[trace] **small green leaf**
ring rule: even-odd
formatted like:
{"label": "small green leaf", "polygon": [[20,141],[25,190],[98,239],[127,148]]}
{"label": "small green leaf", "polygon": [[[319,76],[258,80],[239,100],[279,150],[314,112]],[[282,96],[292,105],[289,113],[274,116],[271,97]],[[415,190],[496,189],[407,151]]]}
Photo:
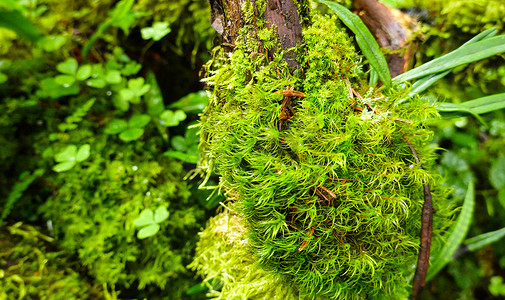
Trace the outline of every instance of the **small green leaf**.
{"label": "small green leaf", "polygon": [[464,242],[470,251],[474,251],[484,247],[501,239],[505,236],[505,228],[485,233],[468,239]]}
{"label": "small green leaf", "polygon": [[57,66],[57,70],[64,74],[73,75],[77,72],[78,65],[77,61],[73,58],[69,58],[63,62],[59,63]]}
{"label": "small green leaf", "polygon": [[152,39],[155,41],[158,41],[172,31],[171,30],[171,29],[168,22],[155,22],[152,27],[146,27],[141,29],[141,34],[143,39],[147,40]]}
{"label": "small green leaf", "polygon": [[168,127],[173,127],[178,125],[180,121],[182,121],[186,119],[186,114],[181,110],[173,111],[169,110],[165,110],[160,116],[160,121],[161,125]]}
{"label": "small green leaf", "polygon": [[185,138],[181,136],[174,136],[171,140],[171,144],[174,149],[180,151],[185,151],[188,147],[187,143]]}
{"label": "small green leaf", "polygon": [[323,0],[316,0],[316,1],[326,5],[334,12],[338,15],[339,19],[355,34],[356,40],[360,48],[372,67],[377,73],[382,82],[387,86],[390,86],[391,82],[391,77],[387,63],[387,62],[378,45],[375,39],[361,19],[343,6],[334,2]]}
{"label": "small green leaf", "polygon": [[196,154],[192,154],[186,153],[179,151],[167,151],[163,153],[164,156],[171,157],[180,160],[184,162],[195,164],[198,162],[199,158],[200,157]]}
{"label": "small green leaf", "polygon": [[129,89],[122,89],[119,91],[119,95],[121,99],[125,101],[129,101],[134,98],[135,94]]}
{"label": "small green leaf", "polygon": [[455,253],[464,239],[469,229],[471,223],[475,202],[475,195],[474,182],[469,183],[462,210],[455,224],[451,230],[450,234],[444,247],[438,255],[433,259],[426,278],[427,281],[434,277],[444,266],[452,260]]}
{"label": "small green leaf", "polygon": [[124,112],[126,112],[129,108],[130,107],[130,103],[119,96],[117,95],[116,95],[112,97],[112,101],[115,107]]}
{"label": "small green leaf", "polygon": [[67,171],[73,168],[76,164],[76,162],[74,161],[66,161],[61,163],[60,163],[56,165],[51,169],[56,172],[62,172]]}
{"label": "small green leaf", "polygon": [[59,75],[54,78],[56,83],[66,88],[69,87],[75,83],[75,77],[70,75]]}
{"label": "small green leaf", "polygon": [[64,150],[60,152],[55,155],[55,160],[56,162],[75,161],[76,156],[77,152],[77,147],[74,145],[68,145]]}
{"label": "small green leaf", "polygon": [[101,78],[98,78],[94,79],[90,79],[86,81],[86,84],[91,87],[99,89],[104,88],[106,86],[106,82]]}
{"label": "small green leaf", "polygon": [[128,127],[133,128],[137,127],[138,128],[144,127],[145,126],[150,122],[151,118],[149,115],[145,114],[140,114],[132,117],[128,122]]}
{"label": "small green leaf", "polygon": [[169,108],[177,108],[182,110],[187,113],[198,113],[202,112],[204,108],[205,108],[209,101],[209,97],[205,91],[198,91],[200,92],[191,93],[183,97],[170,105]]}
{"label": "small green leaf", "polygon": [[153,236],[154,235],[159,231],[160,227],[158,224],[152,224],[143,228],[138,232],[137,237],[140,239],[142,239]]}
{"label": "small green leaf", "polygon": [[75,76],[77,80],[81,80],[79,81],[85,80],[91,76],[92,67],[90,65],[86,64],[81,66],[80,66],[77,71],[76,76]]}
{"label": "small green leaf", "polygon": [[112,84],[118,84],[120,83],[122,79],[121,74],[119,71],[115,70],[109,70],[105,76],[105,79],[107,83]]}
{"label": "small green leaf", "polygon": [[61,35],[53,35],[49,36],[46,36],[39,40],[39,45],[47,52],[51,52],[55,51],[59,49],[66,43],[66,39],[65,36]]}
{"label": "small green leaf", "polygon": [[137,227],[140,227],[152,224],[155,222],[154,219],[154,215],[152,210],[147,208],[140,213],[140,215],[133,221],[133,225]]}
{"label": "small green leaf", "polygon": [[144,84],[145,80],[141,77],[137,77],[139,78],[130,79],[128,82],[128,87],[135,95],[139,97],[145,94],[149,91],[150,87],[150,85],[148,84]]}
{"label": "small green leaf", "polygon": [[90,154],[90,146],[89,144],[85,144],[81,146],[77,152],[76,156],[75,158],[77,162],[81,162],[89,158]]}
{"label": "small green leaf", "polygon": [[117,134],[121,132],[122,132],[128,128],[128,124],[125,120],[119,119],[115,119],[109,122],[108,122],[104,132],[107,134]]}
{"label": "small green leaf", "polygon": [[131,141],[136,140],[142,136],[144,132],[144,129],[140,128],[130,128],[120,133],[119,137],[122,141],[126,142],[130,142]]}
{"label": "small green leaf", "polygon": [[169,217],[169,213],[166,207],[165,206],[161,206],[156,209],[154,217],[154,221],[157,223],[160,223],[164,221]]}
{"label": "small green leaf", "polygon": [[494,188],[498,189],[498,190],[505,187],[505,155],[500,155],[497,160],[493,161],[492,164],[489,175],[489,179]]}

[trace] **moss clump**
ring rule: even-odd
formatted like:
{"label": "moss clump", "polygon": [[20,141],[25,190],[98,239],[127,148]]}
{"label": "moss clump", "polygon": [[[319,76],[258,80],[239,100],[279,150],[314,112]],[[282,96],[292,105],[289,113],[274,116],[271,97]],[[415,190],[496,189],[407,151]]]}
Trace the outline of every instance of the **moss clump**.
{"label": "moss clump", "polygon": [[[86,162],[50,179],[52,184],[58,188],[41,208],[45,218],[52,223],[54,233],[62,248],[68,252],[77,254],[81,263],[98,282],[116,288],[128,297],[127,288],[133,285],[149,293],[160,294],[175,299],[183,297],[185,290],[196,283],[185,266],[190,263],[198,232],[205,219],[205,211],[196,198],[191,196],[188,184],[183,180],[184,172],[182,163],[161,155],[154,154],[159,147],[159,138],[152,137],[149,142],[124,143],[106,135],[95,135],[89,141],[93,144],[91,157]],[[166,207],[170,214],[169,218],[161,223],[160,231],[153,236],[146,239],[137,239],[137,230],[132,223],[146,207],[154,211],[161,206]],[[71,138],[83,138],[81,134],[86,134],[87,130],[79,130],[72,133]]]}
{"label": "moss clump", "polygon": [[[226,191],[229,200],[234,201],[247,230],[249,249],[261,266],[295,285],[303,296],[313,297],[317,295],[341,299],[404,295],[417,258],[421,211],[423,200],[422,185],[424,180],[432,186],[436,205],[444,200],[439,178],[430,169],[435,156],[428,144],[433,133],[422,124],[426,119],[436,114],[434,109],[417,98],[408,98],[401,90],[382,92],[363,83],[360,59],[353,48],[350,38],[336,24],[336,18],[314,16],[312,26],[304,31],[304,43],[298,51],[305,54],[298,62],[306,70],[291,73],[278,50],[270,62],[254,43],[254,34],[248,34],[245,29],[231,56],[221,55],[214,63],[216,67],[206,80],[211,87],[211,101],[201,119],[201,147],[203,154],[199,167],[208,173],[215,172],[221,176],[220,187]],[[287,108],[286,99],[278,92],[289,88],[306,93],[304,98],[291,97],[292,117],[286,120],[282,114]],[[363,99],[350,97],[350,87],[362,93]],[[416,162],[410,144],[417,150],[420,162]],[[444,209],[436,208],[442,216]]]}
{"label": "moss clump", "polygon": [[100,288],[87,283],[74,269],[77,265],[71,261],[68,256],[59,251],[54,250],[53,239],[44,235],[34,227],[18,223],[12,226],[5,227],[0,230],[0,299],[103,299],[104,295]]}

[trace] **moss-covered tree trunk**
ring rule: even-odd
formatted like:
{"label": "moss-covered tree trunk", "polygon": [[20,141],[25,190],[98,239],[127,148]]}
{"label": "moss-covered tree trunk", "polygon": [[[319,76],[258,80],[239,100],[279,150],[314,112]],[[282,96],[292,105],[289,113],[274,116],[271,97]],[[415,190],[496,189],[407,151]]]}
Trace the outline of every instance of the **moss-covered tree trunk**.
{"label": "moss-covered tree trunk", "polygon": [[[214,172],[220,176],[219,187],[226,192],[231,211],[235,211],[244,231],[236,234],[242,236],[236,245],[228,249],[218,249],[229,253],[250,253],[253,262],[271,274],[279,277],[280,287],[303,298],[358,299],[378,297],[393,298],[407,293],[419,249],[419,236],[423,203],[423,187],[427,181],[435,186],[434,197],[443,198],[444,190],[430,169],[434,159],[433,151],[428,144],[432,133],[423,123],[435,110],[417,97],[409,98],[400,89],[370,85],[366,66],[347,31],[335,16],[322,16],[314,12],[309,15],[306,2],[244,0],[240,1],[211,1],[213,27],[223,36],[223,42],[214,53],[205,81],[209,85],[210,101],[201,118],[201,136],[199,169],[208,177]],[[236,272],[233,289],[236,293],[227,297],[249,298],[250,288],[267,299],[276,286],[255,287]],[[209,264],[195,266],[204,273],[219,274]],[[197,255],[196,261],[209,261],[209,251]],[[233,264],[241,264],[240,255]]]}

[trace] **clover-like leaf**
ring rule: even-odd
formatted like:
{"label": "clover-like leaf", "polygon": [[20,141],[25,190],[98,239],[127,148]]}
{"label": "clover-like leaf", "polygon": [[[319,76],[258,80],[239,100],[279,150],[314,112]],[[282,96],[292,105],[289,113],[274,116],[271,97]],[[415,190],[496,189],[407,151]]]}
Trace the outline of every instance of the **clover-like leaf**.
{"label": "clover-like leaf", "polygon": [[144,129],[134,127],[136,128],[130,128],[120,133],[119,137],[122,141],[129,142],[135,140],[136,140],[142,136],[144,132]]}
{"label": "clover-like leaf", "polygon": [[179,136],[174,136],[171,140],[171,144],[174,149],[180,151],[185,151],[188,147],[188,145],[185,138],[181,136],[177,135]]}
{"label": "clover-like leaf", "polygon": [[58,172],[62,172],[67,171],[74,167],[76,165],[76,161],[74,160],[70,161],[66,161],[58,164],[53,167],[53,171]]}
{"label": "clover-like leaf", "polygon": [[128,83],[128,87],[135,95],[140,97],[141,96],[148,92],[150,88],[150,84],[144,84],[145,80],[141,77],[137,77],[139,78],[134,78],[129,80]]}
{"label": "clover-like leaf", "polygon": [[75,76],[76,79],[81,81],[84,80],[85,80],[91,76],[92,69],[91,65],[87,64],[79,67]]}
{"label": "clover-like leaf", "polygon": [[89,158],[90,154],[90,145],[88,144],[84,144],[79,148],[75,157],[75,159],[77,162],[81,162]]}
{"label": "clover-like leaf", "polygon": [[169,110],[165,110],[160,116],[161,122],[161,124],[167,127],[171,127],[176,126],[178,125],[180,121],[182,121],[186,119],[186,114],[181,110],[173,111]]}
{"label": "clover-like leaf", "polygon": [[56,162],[75,161],[77,152],[77,147],[74,145],[68,145],[64,150],[60,152],[55,155],[55,160]]}
{"label": "clover-like leaf", "polygon": [[137,237],[140,239],[144,239],[150,237],[154,235],[159,231],[160,227],[158,224],[154,223],[152,224],[147,226],[138,231]]}
{"label": "clover-like leaf", "polygon": [[75,75],[76,72],[78,67],[78,62],[73,58],[69,58],[63,62],[59,63],[57,66],[57,70],[61,72],[62,73],[70,75]]}
{"label": "clover-like leaf", "polygon": [[148,225],[155,223],[154,219],[154,215],[152,210],[147,208],[140,213],[140,215],[133,221],[133,225],[137,227],[140,227]]}
{"label": "clover-like leaf", "polygon": [[166,207],[165,206],[161,206],[157,208],[154,215],[154,220],[156,223],[160,223],[164,221],[169,217],[169,213]]}
{"label": "clover-like leaf", "polygon": [[107,124],[107,126],[104,132],[107,134],[117,134],[121,132],[122,132],[128,128],[128,124],[125,120],[119,119],[115,119],[111,121]]}
{"label": "clover-like leaf", "polygon": [[60,85],[64,87],[70,87],[75,81],[75,77],[70,75],[59,75],[55,77],[55,82]]}
{"label": "clover-like leaf", "polygon": [[0,84],[1,84],[7,81],[8,79],[7,75],[4,74],[0,72]]}
{"label": "clover-like leaf", "polygon": [[106,82],[110,84],[118,84],[120,83],[122,79],[121,74],[118,70],[111,70],[106,73],[105,78]]}
{"label": "clover-like leaf", "polygon": [[127,101],[129,101],[134,98],[135,94],[129,89],[121,89],[119,92],[119,96],[122,100]]}
{"label": "clover-like leaf", "polygon": [[147,40],[152,39],[155,41],[158,41],[171,32],[171,29],[168,22],[155,22],[152,27],[146,27],[141,29],[141,34],[143,39]]}
{"label": "clover-like leaf", "polygon": [[128,122],[128,126],[131,128],[140,128],[145,126],[150,122],[151,118],[149,115],[145,114],[140,114],[132,117]]}

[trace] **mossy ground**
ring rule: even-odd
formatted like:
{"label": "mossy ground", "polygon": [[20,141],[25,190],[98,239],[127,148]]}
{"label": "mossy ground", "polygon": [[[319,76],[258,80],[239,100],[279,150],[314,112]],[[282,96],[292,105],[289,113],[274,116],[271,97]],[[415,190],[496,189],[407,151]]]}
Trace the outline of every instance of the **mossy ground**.
{"label": "mossy ground", "polygon": [[[431,185],[437,212],[435,228],[441,230],[445,211],[443,205],[447,192],[440,187],[441,179],[429,169],[435,158],[433,147],[428,146],[433,134],[422,123],[436,114],[434,108],[417,98],[410,98],[400,89],[380,90],[365,83],[361,59],[344,30],[339,27],[337,19],[314,15],[312,26],[304,30],[304,43],[297,50],[301,68],[293,73],[284,61],[275,41],[268,43],[276,53],[271,61],[262,53],[254,34],[244,29],[231,56],[222,54],[214,59],[210,75],[205,79],[211,88],[211,102],[201,117],[201,147],[203,154],[199,167],[208,174],[215,172],[221,176],[220,187],[225,190],[230,201],[234,201],[247,230],[249,250],[262,267],[294,284],[303,296],[312,297],[319,295],[341,299],[405,295],[417,258],[424,181]],[[288,120],[280,114],[287,108],[281,91],[291,89],[305,93],[305,97],[290,97],[293,114]],[[418,151],[419,164],[413,154],[411,146]],[[356,90],[363,98],[353,96],[352,89]]]}

